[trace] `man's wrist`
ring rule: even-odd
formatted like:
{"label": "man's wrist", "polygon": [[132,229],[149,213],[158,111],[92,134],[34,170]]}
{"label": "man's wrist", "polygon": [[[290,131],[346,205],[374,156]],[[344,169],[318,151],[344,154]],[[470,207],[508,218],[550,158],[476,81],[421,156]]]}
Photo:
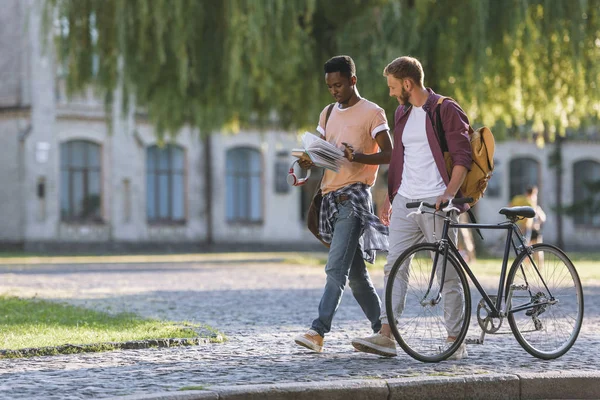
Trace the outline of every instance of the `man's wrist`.
{"label": "man's wrist", "polygon": [[454,198],[455,196],[456,195],[448,192],[444,192],[443,196],[445,197]]}

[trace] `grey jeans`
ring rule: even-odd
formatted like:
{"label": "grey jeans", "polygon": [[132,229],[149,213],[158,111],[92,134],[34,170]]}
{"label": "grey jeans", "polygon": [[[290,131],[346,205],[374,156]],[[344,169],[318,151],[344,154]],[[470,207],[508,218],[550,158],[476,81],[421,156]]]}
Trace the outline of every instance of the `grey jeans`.
{"label": "grey jeans", "polygon": [[348,282],[356,300],[371,323],[372,330],[377,333],[382,326],[379,317],[381,310],[381,303],[366,267],[359,244],[359,239],[362,232],[362,223],[360,219],[354,212],[350,202],[346,200],[338,205],[338,211],[334,225],[334,233],[329,252],[325,271],[327,276],[325,288],[318,309],[319,317],[313,321],[311,328],[323,336],[330,331],[333,318],[340,304],[345,286]]}
{"label": "grey jeans", "polygon": [[[392,216],[390,221],[389,250],[384,270],[384,294],[387,287],[388,280],[391,269],[398,258],[406,249],[415,244],[422,242],[431,242],[440,239],[442,232],[443,220],[428,213],[406,217],[409,213],[416,210],[406,208],[407,202],[423,201],[429,203],[435,203],[437,198],[408,199],[398,194],[394,198],[392,208]],[[460,323],[463,317],[462,310],[464,302],[457,274],[453,268],[447,268],[444,285],[444,313],[446,317],[445,325],[449,336],[456,336],[460,330]],[[404,263],[400,268],[396,282],[404,284],[395,284],[393,288],[393,295],[397,308],[394,313],[399,316],[403,311],[406,295],[409,267],[408,263]],[[388,320],[384,301],[382,308],[382,313],[380,318],[383,324],[388,324]],[[449,233],[450,238],[455,245],[459,234],[454,228]],[[459,220],[457,215],[455,221]]]}

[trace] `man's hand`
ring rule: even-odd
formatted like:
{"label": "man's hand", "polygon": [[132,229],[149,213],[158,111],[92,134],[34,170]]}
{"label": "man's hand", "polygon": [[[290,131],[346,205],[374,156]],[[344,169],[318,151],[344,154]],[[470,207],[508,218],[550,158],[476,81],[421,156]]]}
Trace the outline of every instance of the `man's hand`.
{"label": "man's hand", "polygon": [[389,196],[386,194],[384,202],[381,208],[379,217],[381,221],[385,226],[389,226],[390,224],[390,220],[392,213],[392,207],[389,201]]}
{"label": "man's hand", "polygon": [[455,196],[445,193],[444,194],[438,197],[436,201],[436,210],[440,210],[440,204],[452,200],[454,197]]}
{"label": "man's hand", "polygon": [[309,157],[301,157],[298,161],[298,163],[303,170],[306,170],[312,168],[315,164],[311,161]]}
{"label": "man's hand", "polygon": [[448,201],[454,198],[459,189],[463,182],[468,172],[467,168],[461,165],[455,165],[452,170],[451,178],[443,195],[439,196],[436,202],[436,209],[439,210],[440,204]]}
{"label": "man's hand", "polygon": [[344,149],[344,157],[348,159],[351,162],[355,161],[354,160],[354,151],[353,146],[347,143],[343,142],[342,144],[345,146]]}

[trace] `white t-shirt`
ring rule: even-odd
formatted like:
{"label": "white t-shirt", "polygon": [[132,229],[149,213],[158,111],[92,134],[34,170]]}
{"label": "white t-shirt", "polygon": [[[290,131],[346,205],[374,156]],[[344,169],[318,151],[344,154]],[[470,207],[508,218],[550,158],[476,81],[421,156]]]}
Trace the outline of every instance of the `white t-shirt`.
{"label": "white t-shirt", "polygon": [[422,107],[415,107],[413,106],[408,118],[402,137],[402,141],[404,148],[404,162],[401,185],[398,192],[401,196],[411,199],[420,199],[430,197],[435,197],[443,194],[446,189],[446,186],[441,176],[436,164],[427,138],[426,129],[426,120],[427,116]]}

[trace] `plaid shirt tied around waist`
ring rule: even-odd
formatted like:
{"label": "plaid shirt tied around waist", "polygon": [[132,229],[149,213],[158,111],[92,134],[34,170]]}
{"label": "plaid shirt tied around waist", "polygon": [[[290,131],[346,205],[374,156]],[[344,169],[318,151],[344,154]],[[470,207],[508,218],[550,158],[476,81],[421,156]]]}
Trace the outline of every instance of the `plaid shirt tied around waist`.
{"label": "plaid shirt tied around waist", "polygon": [[360,218],[362,225],[362,232],[359,241],[359,245],[362,250],[365,261],[372,263],[374,262],[377,250],[387,252],[389,245],[388,240],[389,230],[374,213],[371,193],[369,186],[363,183],[355,183],[324,195],[320,211],[320,221],[319,230],[322,240],[327,243],[331,243],[333,238],[335,218],[338,212],[336,199],[340,197],[347,197],[350,202],[353,209],[353,213]]}

